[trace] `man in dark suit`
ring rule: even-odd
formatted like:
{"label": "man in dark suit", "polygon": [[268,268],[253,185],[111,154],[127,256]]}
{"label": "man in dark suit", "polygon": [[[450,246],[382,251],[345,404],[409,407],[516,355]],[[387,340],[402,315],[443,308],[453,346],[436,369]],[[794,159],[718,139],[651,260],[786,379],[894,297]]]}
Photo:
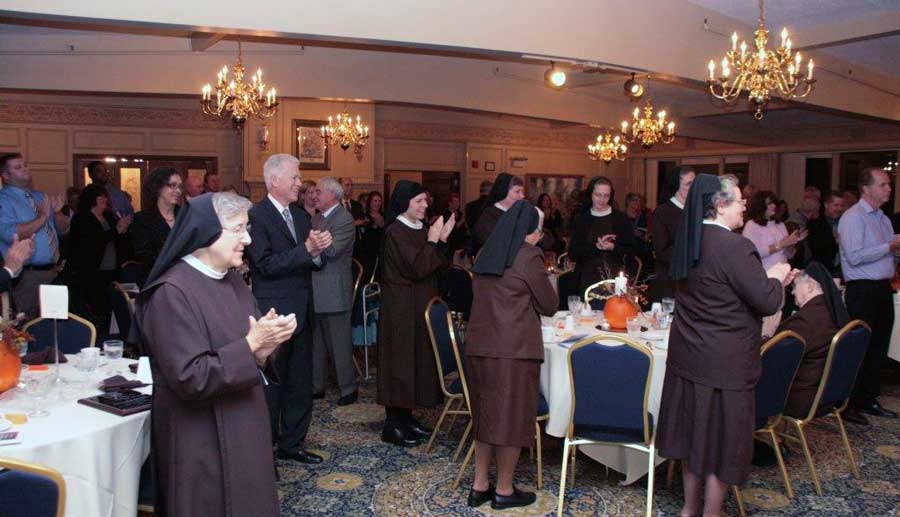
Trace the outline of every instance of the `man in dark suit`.
{"label": "man in dark suit", "polygon": [[466,225],[470,230],[474,230],[475,226],[483,208],[486,198],[492,187],[493,183],[488,180],[484,180],[480,185],[480,195],[477,199],[466,204],[464,212]]}
{"label": "man in dark suit", "polygon": [[806,241],[810,253],[809,260],[816,261],[826,266],[831,272],[833,276],[838,276],[840,272],[840,263],[839,248],[837,238],[837,229],[840,218],[846,208],[845,201],[841,192],[832,191],[825,197],[823,216],[810,221],[807,226],[808,234]]}
{"label": "man in dark suit", "polygon": [[275,366],[279,379],[268,386],[267,395],[273,427],[273,439],[278,439],[276,457],[306,463],[321,463],[322,457],[306,451],[303,444],[310,424],[312,408],[311,331],[309,313],[311,282],[311,271],[322,265],[320,254],[331,244],[331,236],[326,232],[312,231],[309,214],[296,205],[301,182],[297,158],[287,154],[274,154],[265,163],[263,172],[268,196],[249,210],[251,245],[247,248],[254,295],[263,314],[273,307],[278,314],[295,314],[298,323],[296,332],[289,341],[280,346],[275,359]]}
{"label": "man in dark suit", "polygon": [[0,294],[9,290],[14,279],[22,270],[25,262],[30,258],[34,251],[34,238],[19,240],[18,235],[14,235],[12,244],[8,252],[5,257],[0,257],[0,289]]}
{"label": "man in dark suit", "polygon": [[338,180],[343,189],[344,193],[341,203],[344,208],[352,215],[356,226],[358,227],[366,224],[365,212],[361,204],[352,198],[353,188],[353,183],[351,178],[347,177],[343,177]]}

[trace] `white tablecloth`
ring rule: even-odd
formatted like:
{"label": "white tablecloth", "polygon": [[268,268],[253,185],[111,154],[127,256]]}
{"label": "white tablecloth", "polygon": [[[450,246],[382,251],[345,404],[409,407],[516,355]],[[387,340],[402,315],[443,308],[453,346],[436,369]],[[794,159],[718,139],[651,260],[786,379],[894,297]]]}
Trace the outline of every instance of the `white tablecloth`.
{"label": "white tablecloth", "polygon": [[893,297],[894,307],[894,322],[888,351],[888,357],[889,357],[900,362],[900,294],[894,293]]}
{"label": "white tablecloth", "polygon": [[[546,424],[546,433],[552,436],[564,437],[568,429],[571,411],[571,397],[569,381],[568,348],[561,347],[558,343],[544,343],[544,362],[541,369],[541,390],[548,403],[550,410],[549,418]],[[595,460],[625,475],[624,484],[629,484],[639,479],[647,473],[647,457],[646,453],[618,446],[598,445],[579,446],[580,451]],[[667,358],[667,340],[662,342],[652,341],[648,343],[658,346],[652,349],[654,360],[648,406],[655,422],[657,421]],[[594,326],[599,322],[591,322],[591,324],[577,325],[575,330],[564,333],[570,335],[582,334],[593,335],[599,334],[616,335],[611,333],[600,332]],[[663,463],[664,459],[658,457],[657,464]],[[614,346],[619,343],[609,343]]]}
{"label": "white tablecloth", "polygon": [[[50,411],[50,416],[30,418],[27,423],[13,427],[23,432],[23,444],[0,446],[0,457],[12,458],[48,466],[60,471],[66,481],[66,496],[65,515],[75,517],[134,517],[137,513],[138,488],[141,466],[150,453],[150,430],[149,411],[123,417],[117,416],[76,403],[76,399],[98,394],[96,382],[114,374],[111,364],[96,370],[90,384],[79,385],[77,381],[85,378],[69,363],[61,365],[62,377],[71,381],[61,388],[54,388],[42,405]],[[0,413],[25,412],[32,404],[17,387],[0,395]],[[123,359],[115,362],[125,377],[133,378],[126,365],[132,361]],[[149,392],[149,387],[141,389]]]}

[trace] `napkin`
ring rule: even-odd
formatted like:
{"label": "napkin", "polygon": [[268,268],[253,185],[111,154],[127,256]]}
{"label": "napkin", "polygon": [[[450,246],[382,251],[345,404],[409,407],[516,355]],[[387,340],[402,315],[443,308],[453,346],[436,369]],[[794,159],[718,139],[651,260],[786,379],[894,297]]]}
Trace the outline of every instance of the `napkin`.
{"label": "napkin", "polygon": [[576,334],[578,335],[573,335],[565,340],[559,343],[559,346],[563,348],[570,348],[573,344],[578,342],[587,337],[587,334]]}
{"label": "napkin", "polygon": [[137,380],[129,380],[120,375],[116,375],[103,380],[100,385],[99,388],[104,392],[116,391],[124,389],[133,389],[149,385]]}
{"label": "napkin", "polygon": [[[53,347],[49,347],[42,350],[26,354],[22,359],[23,364],[32,365],[51,364],[55,363],[54,351]],[[60,353],[59,356],[59,363],[66,363],[67,359],[64,354]]]}

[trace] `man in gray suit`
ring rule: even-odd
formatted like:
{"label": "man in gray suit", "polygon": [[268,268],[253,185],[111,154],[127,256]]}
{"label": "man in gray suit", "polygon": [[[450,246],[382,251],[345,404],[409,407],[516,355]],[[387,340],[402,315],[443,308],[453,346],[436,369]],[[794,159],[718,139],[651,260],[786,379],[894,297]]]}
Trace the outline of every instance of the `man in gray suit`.
{"label": "man in gray suit", "polygon": [[316,207],[320,213],[313,218],[313,229],[331,232],[332,244],[321,253],[326,257],[324,267],[312,273],[313,297],[315,317],[313,339],[313,396],[324,396],[326,377],[326,351],[333,359],[341,396],[336,404],[343,406],[357,402],[358,392],[352,354],[351,313],[353,302],[352,254],[356,235],[353,215],[340,204],[344,194],[341,184],[333,178],[324,178],[315,186],[318,199]]}

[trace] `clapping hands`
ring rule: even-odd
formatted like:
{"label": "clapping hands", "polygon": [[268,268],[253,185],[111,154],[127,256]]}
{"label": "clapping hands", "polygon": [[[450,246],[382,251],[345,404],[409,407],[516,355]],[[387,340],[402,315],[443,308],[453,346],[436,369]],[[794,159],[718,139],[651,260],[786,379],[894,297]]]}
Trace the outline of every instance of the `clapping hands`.
{"label": "clapping hands", "polygon": [[455,214],[453,214],[445,221],[442,215],[436,218],[429,228],[428,233],[428,241],[433,243],[442,242],[446,242],[450,234],[455,227]]}
{"label": "clapping hands", "polygon": [[312,230],[307,238],[305,242],[306,249],[313,257],[317,257],[326,249],[331,246],[333,239],[329,231]]}
{"label": "clapping hands", "polygon": [[768,277],[776,279],[780,281],[783,287],[785,287],[790,284],[799,273],[800,270],[792,269],[790,265],[786,263],[779,263],[769,268],[766,272]]}
{"label": "clapping hands", "polygon": [[35,243],[33,238],[20,240],[17,234],[16,234],[5,258],[5,266],[9,268],[14,274],[22,269],[26,261],[30,258],[34,251]]}
{"label": "clapping hands", "polygon": [[606,251],[612,251],[615,247],[616,234],[608,234],[598,238],[596,245],[598,249]]}
{"label": "clapping hands", "polygon": [[297,327],[297,321],[294,313],[286,316],[277,315],[274,309],[270,309],[268,313],[257,320],[253,316],[249,316],[250,326],[246,339],[254,356],[259,364],[264,364],[269,355],[282,343],[292,336]]}

